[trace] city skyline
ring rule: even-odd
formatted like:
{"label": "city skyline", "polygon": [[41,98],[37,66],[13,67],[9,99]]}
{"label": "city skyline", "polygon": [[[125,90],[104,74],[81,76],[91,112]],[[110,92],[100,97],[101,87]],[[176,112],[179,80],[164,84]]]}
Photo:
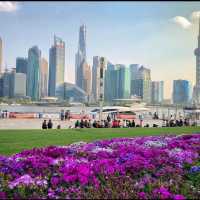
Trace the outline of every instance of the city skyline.
{"label": "city skyline", "polygon": [[[36,44],[42,52],[42,56],[49,61],[48,49],[50,48],[54,33],[62,38],[66,45],[66,52],[65,81],[75,82],[75,54],[77,50],[79,27],[84,23],[87,27],[87,56],[88,64],[92,65],[93,56],[103,56],[111,62],[115,64],[123,64],[128,65],[137,63],[151,69],[153,81],[165,80],[164,98],[170,98],[172,94],[173,79],[186,79],[195,83],[195,58],[193,53],[197,45],[198,27],[197,18],[199,17],[200,3],[196,2],[105,2],[50,2],[27,2],[15,3],[13,2],[8,9],[0,7],[0,24],[2,28],[0,35],[3,41],[3,64],[11,67],[15,67],[16,57],[26,57],[29,48]],[[15,32],[15,36],[13,38],[13,30],[20,30]]]}

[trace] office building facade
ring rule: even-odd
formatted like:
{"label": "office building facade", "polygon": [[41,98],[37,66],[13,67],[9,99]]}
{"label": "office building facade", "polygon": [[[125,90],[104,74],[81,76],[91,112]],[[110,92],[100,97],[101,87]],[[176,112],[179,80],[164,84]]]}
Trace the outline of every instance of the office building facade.
{"label": "office building facade", "polygon": [[45,97],[48,96],[48,63],[46,59],[44,58],[42,58],[41,63],[41,80],[40,78],[41,82],[41,97]]}
{"label": "office building facade", "polygon": [[82,78],[83,84],[82,82],[83,89],[86,93],[88,97],[88,99],[91,94],[91,80],[92,82],[91,77],[91,69],[89,64],[85,61],[84,61],[82,65],[83,69],[83,80]]}
{"label": "office building facade", "polygon": [[0,73],[3,73],[3,43],[1,37],[0,38]]}
{"label": "office building facade", "polygon": [[22,73],[27,74],[28,63],[28,59],[26,58],[25,58],[20,57],[16,58],[16,73]]}
{"label": "office building facade", "polygon": [[114,98],[115,99],[125,99],[130,97],[130,74],[129,67],[128,69],[125,65],[119,64],[115,64],[117,65],[110,65],[105,72],[105,90],[105,101],[108,102],[112,102]]}
{"label": "office building facade", "polygon": [[189,81],[185,80],[174,80],[173,83],[173,92],[172,96],[173,100],[173,104],[186,104],[190,103],[191,99],[191,85]]}
{"label": "office building facade", "polygon": [[49,53],[49,75],[48,88],[48,92],[49,96],[55,97],[55,96],[62,99],[64,94],[64,90],[63,86],[64,82],[65,64],[65,43],[62,39],[57,37],[58,36],[54,36],[54,45],[50,48]]}
{"label": "office building facade", "polygon": [[163,102],[164,96],[164,82],[162,81],[152,81],[151,84],[151,103],[154,104],[161,104]]}
{"label": "office building facade", "polygon": [[99,94],[100,78],[100,57],[98,56],[94,56],[93,59],[92,75],[92,96],[95,103],[96,101],[97,103]]}
{"label": "office building facade", "polygon": [[85,25],[81,25],[79,31],[79,37],[78,46],[78,50],[75,56],[75,82],[77,86],[83,89],[83,75],[84,71],[83,66],[86,61],[87,63],[86,50],[86,27]]}
{"label": "office building facade", "polygon": [[40,99],[41,95],[40,75],[41,65],[41,52],[37,46],[33,46],[33,47],[29,49],[28,54],[28,62],[27,79],[27,96],[31,97],[32,100],[37,101]]}
{"label": "office building facade", "polygon": [[25,97],[26,95],[26,74],[24,73],[20,73],[12,72],[10,75],[10,91],[11,89],[10,96],[12,98],[21,97]]}
{"label": "office building facade", "polygon": [[131,95],[136,95],[141,97],[143,101],[143,102],[147,103],[151,103],[151,73],[150,69],[144,68],[146,67],[141,66],[138,70],[137,78],[136,79],[131,81]]}

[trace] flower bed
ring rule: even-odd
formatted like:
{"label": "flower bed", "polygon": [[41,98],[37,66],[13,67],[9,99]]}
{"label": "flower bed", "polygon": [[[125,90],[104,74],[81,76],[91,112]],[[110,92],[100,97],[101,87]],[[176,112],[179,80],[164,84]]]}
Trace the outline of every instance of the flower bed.
{"label": "flower bed", "polygon": [[200,134],[194,134],[192,135],[170,136],[154,136],[127,138],[121,138],[108,140],[96,141],[92,143],[87,143],[81,142],[72,144],[68,146],[50,146],[50,147],[27,150],[9,157],[0,156],[0,199],[5,198],[30,198],[34,199],[49,198],[53,199],[58,198],[72,199],[77,198],[88,198],[93,199],[101,198],[108,199],[115,198],[126,199],[124,198],[145,199],[153,198],[156,199],[175,199],[200,198]]}

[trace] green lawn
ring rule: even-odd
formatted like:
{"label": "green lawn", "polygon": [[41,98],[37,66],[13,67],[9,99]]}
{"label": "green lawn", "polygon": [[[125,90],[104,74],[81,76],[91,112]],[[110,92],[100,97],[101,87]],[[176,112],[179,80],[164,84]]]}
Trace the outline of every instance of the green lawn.
{"label": "green lawn", "polygon": [[8,155],[19,152],[25,149],[30,149],[34,147],[41,147],[51,145],[66,145],[74,142],[81,141],[90,141],[104,139],[108,139],[118,137],[126,137],[141,136],[152,135],[171,134],[194,133],[200,133],[200,127],[182,127],[180,128],[134,128],[130,129],[126,128],[117,128],[115,129],[111,128],[103,129],[105,128],[99,129],[72,129],[50,130],[0,130],[0,154]]}

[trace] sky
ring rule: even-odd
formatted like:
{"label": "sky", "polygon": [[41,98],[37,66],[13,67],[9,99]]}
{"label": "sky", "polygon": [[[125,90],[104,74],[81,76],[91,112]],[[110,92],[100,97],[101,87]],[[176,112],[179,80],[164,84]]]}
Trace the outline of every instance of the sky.
{"label": "sky", "polygon": [[75,54],[78,48],[78,34],[80,25],[84,23],[87,28],[87,34],[86,38],[88,63],[92,66],[92,60],[93,56],[105,56],[108,60],[114,64],[124,64],[128,66],[131,64],[140,64],[151,69],[151,79],[156,81],[160,80],[164,80],[164,98],[171,98],[172,92],[173,80],[180,79],[186,79],[195,84],[195,61],[194,50],[197,46],[198,26],[198,19],[200,15],[200,2],[128,2],[77,2],[0,2],[0,36],[3,41],[3,60],[4,66],[15,67],[16,57],[27,57],[29,48],[36,45],[41,49],[43,57],[49,60],[49,49],[53,43],[53,39],[54,33],[65,41],[66,47],[66,53],[65,80],[74,83],[75,75]]}

